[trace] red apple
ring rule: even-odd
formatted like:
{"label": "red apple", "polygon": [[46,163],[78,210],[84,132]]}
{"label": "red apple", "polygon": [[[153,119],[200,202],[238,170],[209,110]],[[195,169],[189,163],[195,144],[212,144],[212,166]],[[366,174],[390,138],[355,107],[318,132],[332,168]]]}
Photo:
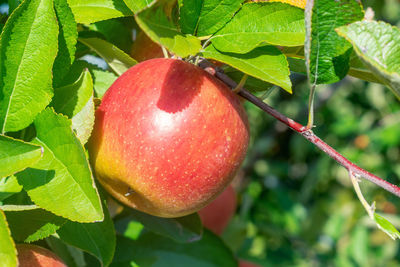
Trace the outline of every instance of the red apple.
{"label": "red apple", "polygon": [[154,42],[142,31],[140,31],[137,36],[132,46],[131,52],[130,54],[133,58],[139,62],[155,58],[163,58],[164,56],[162,49],[158,44]]}
{"label": "red apple", "polygon": [[16,246],[18,255],[19,267],[67,267],[58,256],[49,250],[46,249],[39,246],[26,244],[17,244]]}
{"label": "red apple", "polygon": [[120,201],[129,206],[150,214],[163,217],[180,217],[197,211],[212,201],[231,181],[245,156],[249,137],[247,117],[238,97],[223,83],[202,69],[194,65],[180,60],[163,58],[149,60],[136,65],[119,77],[106,93],[96,113],[96,120],[89,148],[92,163],[98,179],[105,189]]}
{"label": "red apple", "polygon": [[230,185],[213,201],[208,205],[202,209],[198,212],[204,226],[216,234],[220,235],[226,227],[234,214],[236,209],[236,195],[235,191],[231,185]]}
{"label": "red apple", "polygon": [[259,265],[243,260],[239,260],[239,267],[260,267]]}

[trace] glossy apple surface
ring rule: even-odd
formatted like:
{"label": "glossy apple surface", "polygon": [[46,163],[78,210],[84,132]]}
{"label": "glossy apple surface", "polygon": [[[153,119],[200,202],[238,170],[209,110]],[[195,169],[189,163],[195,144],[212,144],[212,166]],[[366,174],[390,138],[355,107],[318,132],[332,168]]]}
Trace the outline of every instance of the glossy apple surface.
{"label": "glossy apple surface", "polygon": [[39,246],[26,244],[17,244],[16,246],[18,255],[19,267],[67,267],[57,255],[50,251],[46,249]]}
{"label": "glossy apple surface", "polygon": [[130,53],[131,57],[140,62],[151,59],[156,58],[163,58],[164,56],[162,49],[158,44],[154,42],[142,31],[140,31],[137,36],[132,46],[131,52]]}
{"label": "glossy apple surface", "polygon": [[217,198],[208,205],[202,209],[198,212],[201,219],[204,227],[205,227],[213,232],[218,235],[222,234],[222,233],[235,213],[236,207],[236,192],[230,184]]}
{"label": "glossy apple surface", "polygon": [[245,156],[249,137],[247,116],[237,96],[224,84],[197,66],[180,60],[172,59],[152,59],[136,65],[119,77],[106,93],[96,113],[96,121],[89,147],[91,161],[98,179],[105,189],[120,201],[129,206],[156,216],[167,217],[179,217],[198,211],[213,200],[231,181]]}

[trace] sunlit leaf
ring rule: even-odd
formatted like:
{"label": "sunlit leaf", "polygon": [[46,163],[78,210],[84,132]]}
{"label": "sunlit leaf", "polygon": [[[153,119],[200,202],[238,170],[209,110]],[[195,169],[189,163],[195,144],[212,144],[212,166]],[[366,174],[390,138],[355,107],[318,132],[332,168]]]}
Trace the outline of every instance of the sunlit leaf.
{"label": "sunlit leaf", "polygon": [[245,0],[183,0],[180,9],[180,18],[179,22],[183,33],[199,36],[205,36],[213,34],[227,23],[241,6],[241,3]]}
{"label": "sunlit leaf", "polygon": [[229,65],[247,74],[262,80],[279,86],[291,93],[291,82],[289,78],[290,71],[289,73],[288,63],[285,56],[275,46],[265,46],[259,47],[246,54],[223,53],[217,50],[214,46],[210,45],[202,52],[204,57],[214,59]]}
{"label": "sunlit leaf", "polygon": [[99,38],[79,38],[79,41],[89,47],[105,60],[113,71],[118,75],[120,75],[133,66],[138,63],[134,59],[112,44]]}
{"label": "sunlit leaf", "polygon": [[314,2],[314,6],[311,12],[307,10],[309,25],[307,22],[307,27],[311,27],[311,32],[306,41],[306,59],[309,67],[310,81],[317,84],[332,83],[339,81],[346,75],[349,69],[349,61],[352,50],[351,44],[341,37],[335,32],[335,28],[363,19],[364,14],[360,2],[355,0],[332,1],[330,0],[319,0]]}
{"label": "sunlit leaf", "polygon": [[30,143],[26,142],[2,135],[0,135],[0,179],[7,176],[11,175],[28,167],[32,165],[36,162],[41,158],[43,152],[41,147],[35,144]]}
{"label": "sunlit leaf", "polygon": [[177,27],[174,23],[165,13],[162,5],[160,6],[155,6],[151,8],[147,9],[135,16],[136,21],[142,30],[155,42],[160,44],[166,48],[171,52],[181,57],[186,57],[190,55],[195,55],[200,51],[201,47],[200,40],[193,36],[189,35],[185,35],[180,32]]}
{"label": "sunlit leaf", "polygon": [[17,174],[18,181],[23,187],[36,205],[55,214],[66,218],[73,221],[86,222],[103,221],[103,213],[98,194],[84,149],[82,145],[73,132],[71,128],[71,123],[67,117],[55,113],[51,108],[47,108],[37,116],[34,123],[37,133],[37,137],[33,142],[39,144],[44,147],[44,154],[41,160],[32,166]]}
{"label": "sunlit leaf", "polygon": [[237,13],[234,18],[213,36],[211,40],[216,49],[225,52],[242,53],[246,53],[252,50],[262,43],[266,43],[274,45],[287,46],[296,46],[303,45],[305,39],[304,12],[300,9],[286,4],[278,3],[246,3]]}
{"label": "sunlit leaf", "polygon": [[22,129],[31,124],[37,114],[47,106],[53,96],[52,83],[52,71],[53,63],[57,53],[58,41],[58,27],[52,0],[32,0],[25,1],[15,10],[7,21],[2,33],[0,40],[0,87],[2,91],[0,95],[0,132],[17,131]]}
{"label": "sunlit leaf", "polygon": [[399,232],[388,220],[376,213],[374,213],[374,217],[375,221],[380,229],[383,231],[393,239],[400,239],[400,234]]}
{"label": "sunlit leaf", "polygon": [[132,13],[128,7],[125,4],[123,0],[68,0],[69,5],[75,17],[75,20],[79,23],[83,23],[88,24],[96,22],[113,18],[128,16],[132,15]]}
{"label": "sunlit leaf", "polygon": [[337,31],[340,35],[346,38],[353,46],[357,54],[369,69],[373,72],[375,76],[391,89],[394,94],[400,99],[400,29],[384,22],[368,21],[362,21],[338,28]]}
{"label": "sunlit leaf", "polygon": [[16,267],[17,265],[17,254],[16,250],[15,245],[11,237],[10,232],[6,218],[3,211],[0,210],[0,245],[1,243],[0,250],[0,267]]}
{"label": "sunlit leaf", "polygon": [[85,144],[90,136],[94,123],[94,113],[93,90],[93,82],[89,71],[85,70],[77,81],[73,84],[58,88],[55,89],[55,93],[52,104],[56,111],[68,116],[72,121],[72,129],[76,131],[77,136],[81,143]]}

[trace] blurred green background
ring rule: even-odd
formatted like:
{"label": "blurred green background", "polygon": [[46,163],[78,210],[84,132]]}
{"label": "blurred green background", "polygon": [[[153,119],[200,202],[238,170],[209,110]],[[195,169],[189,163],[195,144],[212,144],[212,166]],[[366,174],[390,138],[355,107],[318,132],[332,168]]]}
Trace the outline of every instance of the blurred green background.
{"label": "blurred green background", "polygon": [[[252,137],[251,146],[242,171],[234,182],[239,192],[239,203],[237,213],[223,236],[227,244],[235,251],[239,258],[247,259],[264,266],[400,266],[400,253],[399,242],[391,239],[374,225],[356,196],[346,170],[301,137],[257,108],[247,103],[247,108],[251,125]],[[395,184],[399,184],[400,172],[400,103],[388,89],[383,86],[349,77],[336,84],[317,87],[315,128],[314,132],[325,141],[358,165]],[[295,80],[294,94],[290,95],[278,89],[273,90],[265,101],[284,114],[304,124],[307,124],[307,105],[309,89],[307,82],[296,75]],[[382,214],[400,229],[399,199],[367,181],[363,181],[360,186],[369,203],[376,201],[377,212]],[[376,18],[400,27],[400,1],[394,0],[362,1],[365,7],[372,7]]]}

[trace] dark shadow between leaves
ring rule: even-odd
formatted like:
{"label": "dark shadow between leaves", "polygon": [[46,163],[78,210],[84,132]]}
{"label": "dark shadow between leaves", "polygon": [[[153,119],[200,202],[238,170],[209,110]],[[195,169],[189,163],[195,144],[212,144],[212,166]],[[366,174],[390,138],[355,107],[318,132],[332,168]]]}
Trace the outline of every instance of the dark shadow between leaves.
{"label": "dark shadow between leaves", "polygon": [[28,168],[23,171],[17,174],[16,175],[19,184],[21,184],[26,191],[32,190],[38,187],[48,184],[55,176],[55,171],[53,170],[45,170],[32,168]]}

